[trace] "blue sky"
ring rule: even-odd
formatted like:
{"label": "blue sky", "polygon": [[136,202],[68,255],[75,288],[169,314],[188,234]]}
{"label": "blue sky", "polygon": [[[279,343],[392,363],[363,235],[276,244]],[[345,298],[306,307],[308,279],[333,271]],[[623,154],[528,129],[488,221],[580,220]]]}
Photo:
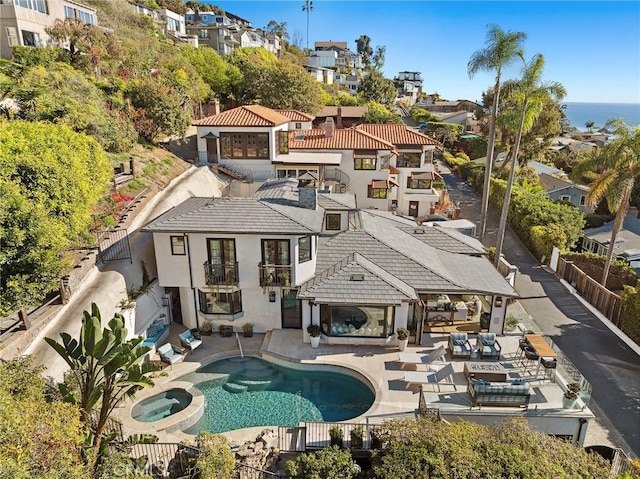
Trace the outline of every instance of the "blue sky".
{"label": "blue sky", "polygon": [[[475,0],[409,1],[313,0],[314,11],[310,13],[309,44],[313,49],[313,42],[326,40],[347,41],[349,48],[355,51],[355,40],[362,34],[369,35],[373,46],[386,45],[385,76],[391,78],[400,71],[421,71],[425,81],[423,90],[429,93],[437,92],[444,98],[451,100],[460,99],[480,100],[482,92],[493,84],[493,74],[481,73],[470,80],[467,74],[467,62],[474,51],[483,48],[487,24],[498,24],[503,30],[522,31],[529,35],[524,45],[526,58],[540,52],[546,59],[544,80],[561,82],[569,92],[564,101],[640,103],[640,1],[494,1]],[[301,11],[305,0],[223,1],[206,0],[248,20],[257,28],[266,26],[270,20],[286,23],[290,37],[306,46],[306,13]],[[504,78],[516,78],[520,73],[520,65],[506,70]]]}

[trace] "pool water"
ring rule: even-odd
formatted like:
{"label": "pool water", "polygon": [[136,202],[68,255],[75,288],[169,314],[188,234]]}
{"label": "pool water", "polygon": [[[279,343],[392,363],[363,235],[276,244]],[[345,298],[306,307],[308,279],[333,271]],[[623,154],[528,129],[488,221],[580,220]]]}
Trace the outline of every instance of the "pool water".
{"label": "pool water", "polygon": [[362,381],[343,373],[312,370],[300,370],[284,367],[256,357],[235,357],[214,362],[178,379],[191,382],[205,395],[205,410],[201,421],[184,432],[192,434],[205,430],[215,433],[256,426],[294,426],[303,421],[322,421],[331,422],[347,420],[361,415],[370,408],[374,400],[374,392]]}
{"label": "pool water", "polygon": [[132,408],[132,417],[141,422],[152,422],[160,420],[181,411],[191,404],[192,399],[192,395],[188,392],[182,389],[175,388],[153,396],[143,400]]}

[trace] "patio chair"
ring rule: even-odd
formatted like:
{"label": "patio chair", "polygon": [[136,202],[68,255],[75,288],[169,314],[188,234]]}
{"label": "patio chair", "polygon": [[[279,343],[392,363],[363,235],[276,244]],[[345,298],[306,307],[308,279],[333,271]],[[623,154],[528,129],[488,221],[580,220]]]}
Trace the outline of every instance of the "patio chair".
{"label": "patio chair", "polygon": [[478,351],[480,359],[490,358],[495,359],[499,359],[501,354],[501,347],[497,340],[495,333],[486,333],[480,332],[478,334],[477,341]]}
{"label": "patio chair", "polygon": [[399,361],[403,367],[407,364],[423,364],[427,365],[432,363],[443,359],[446,353],[445,346],[440,346],[427,354],[409,353],[400,353],[399,357]]}
{"label": "patio chair", "polygon": [[190,351],[192,351],[199,347],[202,343],[201,339],[196,339],[191,331],[192,330],[187,330],[179,334],[179,338],[182,345],[184,347]]}
{"label": "patio chair", "polygon": [[467,333],[462,332],[450,333],[448,344],[452,359],[457,357],[469,359],[471,358],[472,349],[468,339]]}
{"label": "patio chair", "polygon": [[433,384],[437,386],[439,392],[441,384],[454,386],[454,390],[458,391],[455,384],[453,381],[454,370],[452,364],[447,364],[446,366],[434,372],[412,371],[404,371],[404,381],[408,384]]}
{"label": "patio chair", "polygon": [[183,349],[170,343],[166,343],[158,348],[157,347],[157,351],[160,356],[161,361],[171,365],[175,364],[182,361],[184,359],[183,355],[184,351]]}

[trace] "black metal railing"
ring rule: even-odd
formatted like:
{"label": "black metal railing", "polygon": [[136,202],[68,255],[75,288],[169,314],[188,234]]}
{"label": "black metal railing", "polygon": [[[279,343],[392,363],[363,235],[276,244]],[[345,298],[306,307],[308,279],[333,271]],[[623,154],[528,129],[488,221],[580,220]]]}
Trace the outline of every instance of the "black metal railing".
{"label": "black metal railing", "polygon": [[205,277],[206,285],[237,285],[239,281],[238,266],[238,262],[232,263],[216,263],[204,262]]}
{"label": "black metal railing", "polygon": [[259,263],[260,285],[262,287],[267,287],[271,286],[278,287],[287,287],[291,286],[291,275],[292,269],[291,265],[275,265]]}
{"label": "black metal railing", "polygon": [[254,467],[247,464],[238,464],[236,468],[236,479],[288,479],[291,477],[289,476],[283,475]]}
{"label": "black metal railing", "polygon": [[344,185],[349,186],[350,184],[350,176],[343,171],[337,168],[325,168],[324,173],[324,179],[327,181],[335,181]]}
{"label": "black metal railing", "polygon": [[109,447],[111,452],[117,451],[124,453],[133,460],[129,466],[131,469],[160,478],[180,477],[181,478],[196,478],[198,472],[196,466],[197,460],[201,453],[199,449],[186,445],[175,443],[157,443],[128,445],[120,443],[112,443]]}

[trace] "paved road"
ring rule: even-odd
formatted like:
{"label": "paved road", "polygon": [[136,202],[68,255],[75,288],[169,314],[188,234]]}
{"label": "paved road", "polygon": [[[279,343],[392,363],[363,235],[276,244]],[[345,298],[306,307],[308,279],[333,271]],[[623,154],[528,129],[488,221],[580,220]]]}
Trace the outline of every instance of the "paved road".
{"label": "paved road", "polygon": [[[534,320],[538,327],[554,341],[580,371],[593,387],[591,409],[596,413],[600,410],[620,434],[636,456],[640,455],[640,359],[637,354],[570,295],[555,276],[544,270],[511,230],[505,236],[504,253],[508,261],[519,268],[516,284],[516,289],[521,296],[520,303]],[[461,217],[480,223],[480,199],[473,189],[445,167],[442,171],[452,200],[461,205]],[[484,246],[495,246],[499,216],[497,212],[491,210]]]}
{"label": "paved road", "polygon": [[207,168],[197,168],[193,167],[172,181],[166,189],[156,195],[146,207],[138,215],[129,229],[129,239],[133,261],[125,260],[113,261],[94,268],[84,281],[79,290],[75,291],[70,300],[24,352],[35,356],[35,364],[46,366],[46,374],[57,380],[61,380],[67,365],[53,349],[44,341],[43,337],[51,337],[59,341],[61,332],[67,332],[73,337],[78,337],[84,310],[90,310],[92,301],[99,306],[103,320],[112,317],[120,300],[126,298],[126,289],[142,284],[142,271],[140,262],[142,259],[153,277],[152,268],[155,264],[154,251],[151,234],[139,232],[139,228],[152,219],[191,196],[221,196],[218,178]]}

